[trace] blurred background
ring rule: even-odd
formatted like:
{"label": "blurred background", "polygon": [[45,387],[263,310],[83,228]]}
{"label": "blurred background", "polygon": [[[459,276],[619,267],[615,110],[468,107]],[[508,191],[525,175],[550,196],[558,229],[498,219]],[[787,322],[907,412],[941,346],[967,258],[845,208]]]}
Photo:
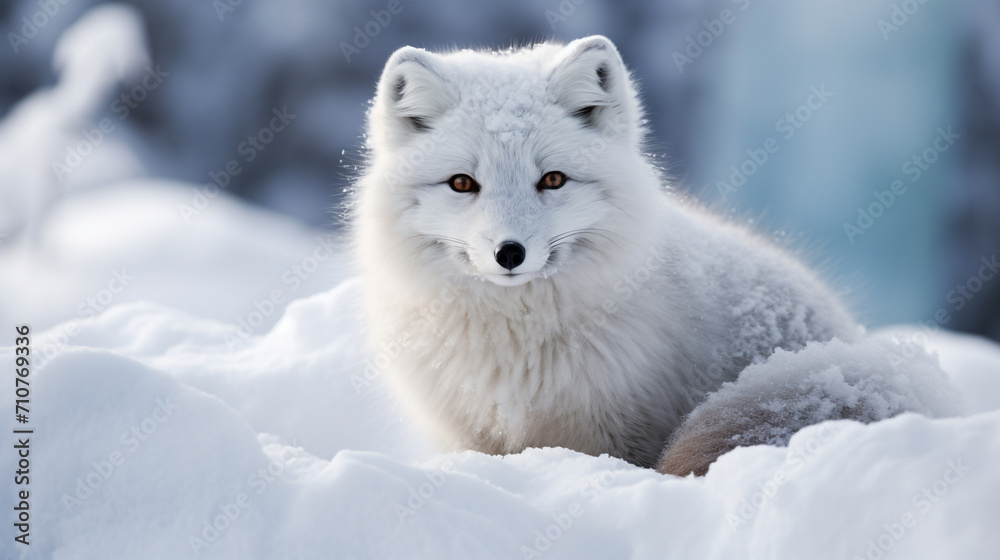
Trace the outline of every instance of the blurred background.
{"label": "blurred background", "polygon": [[[37,262],[48,242],[51,259],[86,258],[91,235],[108,219],[95,208],[109,208],[111,201],[59,211],[61,201],[143,178],[172,179],[169,189],[186,192],[180,203],[166,202],[179,224],[195,220],[207,202],[231,195],[299,221],[303,238],[336,226],[335,212],[362,158],[363,118],[383,62],[401,45],[438,50],[471,47],[503,48],[548,39],[567,40],[599,33],[613,39],[640,84],[651,134],[648,152],[667,172],[676,187],[739,219],[754,223],[801,248],[849,297],[862,320],[873,326],[909,321],[1000,338],[1000,273],[993,272],[1000,247],[1000,5],[994,0],[818,0],[804,3],[791,0],[514,0],[474,3],[451,0],[134,0],[112,5],[96,0],[0,0],[0,262],[1,316],[38,311],[41,324],[88,314],[76,304],[108,279],[90,278],[90,293],[68,296],[58,312],[44,313],[61,294],[86,281],[73,268]],[[247,292],[241,304],[219,311],[220,318],[235,323],[266,285]],[[190,255],[199,241],[226,233],[205,227],[188,230]],[[137,202],[114,211],[142,224],[148,207]],[[227,283],[204,283],[203,300],[223,297]],[[54,250],[50,223],[58,213],[65,242]],[[182,268],[182,256],[173,255],[164,270]],[[112,243],[140,243],[119,234]],[[311,280],[320,291],[329,278]],[[202,303],[186,298],[193,313]]]}

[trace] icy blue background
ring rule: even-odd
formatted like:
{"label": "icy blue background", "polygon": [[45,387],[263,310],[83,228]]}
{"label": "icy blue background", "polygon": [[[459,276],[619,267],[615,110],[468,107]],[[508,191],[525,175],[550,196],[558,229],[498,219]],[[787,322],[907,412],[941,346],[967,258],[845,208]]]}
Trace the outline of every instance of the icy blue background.
{"label": "icy blue background", "polygon": [[[145,19],[152,60],[172,74],[126,122],[145,174],[203,183],[235,155],[238,144],[262,125],[273,108],[286,106],[301,117],[228,187],[248,199],[318,225],[333,224],[332,213],[359,162],[364,110],[382,65],[393,49],[409,44],[432,49],[519,45],[546,38],[567,40],[599,32],[614,40],[640,83],[652,133],[649,151],[682,189],[741,219],[752,221],[790,240],[846,290],[862,318],[873,325],[931,320],[938,308],[950,311],[947,326],[1000,337],[1000,280],[990,283],[958,314],[947,300],[949,291],[978,272],[980,258],[1000,251],[1000,7],[989,1],[818,0],[814,2],[738,0],[693,1],[553,0],[470,3],[453,0],[401,0],[401,10],[385,25],[373,25],[373,10],[386,10],[387,0],[364,2],[285,0],[236,0],[133,0]],[[7,39],[0,47],[0,115],[5,115],[22,97],[53,83],[52,50],[58,35],[98,1],[70,0],[16,53],[9,40],[40,7],[38,0],[5,0],[0,6],[0,30]],[[859,208],[875,203],[874,191],[887,191],[895,178],[903,179],[908,189],[865,233],[849,241],[843,225],[856,223]],[[916,183],[903,174],[903,163],[932,145],[940,126],[962,136]],[[718,184],[770,137],[781,146],[742,187],[722,198]],[[777,129],[780,120],[807,102],[814,86],[834,93],[789,139]],[[367,25],[378,33],[357,42],[364,47],[346,57],[345,49]],[[677,55],[700,39],[705,46],[679,68]],[[895,31],[887,27],[896,9],[913,11]],[[726,9],[731,23],[719,25]]]}

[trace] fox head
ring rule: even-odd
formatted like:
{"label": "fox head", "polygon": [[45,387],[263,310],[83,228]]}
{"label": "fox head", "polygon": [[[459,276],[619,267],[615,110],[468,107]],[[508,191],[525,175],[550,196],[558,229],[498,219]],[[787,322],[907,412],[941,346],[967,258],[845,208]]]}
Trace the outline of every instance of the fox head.
{"label": "fox head", "polygon": [[564,274],[597,273],[612,260],[650,248],[645,237],[654,214],[651,192],[661,188],[656,171],[641,153],[645,133],[636,90],[614,44],[600,35],[561,44],[541,44],[525,49],[496,52],[460,51],[441,55],[408,46],[397,51],[388,59],[368,115],[368,165],[357,186],[354,222],[363,259],[380,259],[385,266],[398,266],[397,275],[480,279],[505,287],[555,280]]}

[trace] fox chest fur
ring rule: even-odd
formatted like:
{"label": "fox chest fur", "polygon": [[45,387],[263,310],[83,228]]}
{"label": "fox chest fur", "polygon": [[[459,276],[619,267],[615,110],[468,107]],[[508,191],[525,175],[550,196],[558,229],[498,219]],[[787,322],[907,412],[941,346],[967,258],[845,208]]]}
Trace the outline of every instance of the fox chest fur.
{"label": "fox chest fur", "polygon": [[582,306],[573,293],[562,293],[558,285],[539,283],[512,289],[517,296],[499,301],[455,287],[444,289],[434,298],[419,305],[386,305],[384,320],[396,328],[384,332],[382,339],[400,341],[398,355],[390,365],[392,382],[400,396],[447,449],[475,449],[490,453],[512,453],[528,447],[565,447],[591,454],[608,453],[647,467],[653,465],[667,437],[709,388],[695,386],[706,381],[683,373],[696,369],[683,351],[670,341],[679,340],[667,321],[655,321],[657,310],[644,308],[645,293],[608,293],[594,305]]}

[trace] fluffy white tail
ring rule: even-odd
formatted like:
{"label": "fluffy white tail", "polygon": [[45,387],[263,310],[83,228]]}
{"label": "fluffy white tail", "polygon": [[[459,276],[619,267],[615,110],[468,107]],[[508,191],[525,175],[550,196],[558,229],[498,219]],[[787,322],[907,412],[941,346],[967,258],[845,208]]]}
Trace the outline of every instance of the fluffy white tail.
{"label": "fluffy white tail", "polygon": [[846,343],[836,339],[823,343],[815,342],[798,352],[779,350],[765,361],[748,366],[734,383],[726,383],[693,411],[674,435],[659,465],[660,472],[682,475],[692,472],[702,475],[716,458],[735,447],[766,444],[784,446],[795,432],[807,426],[834,419],[850,419],[866,423],[876,422],[906,412],[914,412],[933,417],[955,416],[961,409],[959,395],[935,357],[912,340],[871,336],[857,343]]}

